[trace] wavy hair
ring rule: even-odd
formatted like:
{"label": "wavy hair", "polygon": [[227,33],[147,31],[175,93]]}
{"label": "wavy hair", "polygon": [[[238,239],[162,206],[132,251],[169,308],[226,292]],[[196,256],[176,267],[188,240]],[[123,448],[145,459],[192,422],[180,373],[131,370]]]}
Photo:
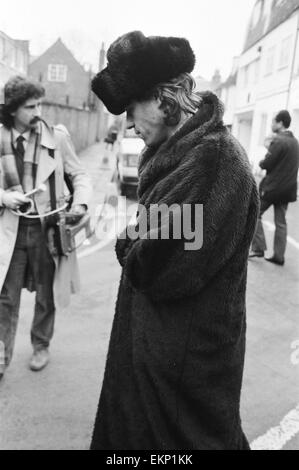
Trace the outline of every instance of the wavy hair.
{"label": "wavy hair", "polygon": [[195,81],[191,75],[187,73],[183,73],[174,79],[158,84],[148,95],[145,99],[155,98],[160,99],[161,103],[160,107],[165,113],[165,124],[170,127],[177,126],[180,122],[183,114],[194,114],[197,112],[202,100],[194,91],[196,85]]}
{"label": "wavy hair", "polygon": [[43,86],[38,82],[33,81],[21,76],[14,76],[7,82],[4,88],[4,92],[5,104],[1,106],[0,115],[0,121],[5,127],[9,128],[13,127],[14,119],[11,113],[13,113],[29,99],[33,98],[38,99],[45,95],[45,90]]}

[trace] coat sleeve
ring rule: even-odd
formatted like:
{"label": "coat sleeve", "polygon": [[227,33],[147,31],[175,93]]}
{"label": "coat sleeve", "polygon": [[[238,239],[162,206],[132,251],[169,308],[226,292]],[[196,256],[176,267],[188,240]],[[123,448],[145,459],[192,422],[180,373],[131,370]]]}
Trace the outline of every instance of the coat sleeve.
{"label": "coat sleeve", "polygon": [[2,186],[2,173],[1,156],[1,149],[0,151],[0,215],[1,213],[1,208],[3,208],[2,197],[4,193],[4,190]]}
{"label": "coat sleeve", "polygon": [[276,167],[279,162],[281,158],[281,154],[283,150],[282,144],[279,140],[274,140],[271,144],[268,152],[264,160],[261,161],[259,165],[260,165],[261,169],[266,170],[270,172]]}
{"label": "coat sleeve", "polygon": [[128,251],[123,262],[124,272],[134,288],[150,296],[153,301],[168,301],[194,295],[201,291],[214,276],[216,276],[238,250],[243,249],[244,260],[247,259],[250,244],[255,228],[258,211],[258,195],[256,185],[251,181],[251,188],[244,188],[241,182],[234,190],[222,195],[216,187],[203,209],[203,224],[196,229],[202,231],[203,241],[201,248],[195,251],[185,250],[186,239],[177,240],[173,239],[158,240],[142,238],[127,244]]}
{"label": "coat sleeve", "polygon": [[87,174],[80,160],[75,152],[74,147],[69,134],[58,131],[60,134],[61,152],[64,165],[64,171],[71,179],[74,190],[73,203],[75,205],[80,204],[88,206],[92,193],[92,187],[90,178]]}
{"label": "coat sleeve", "polygon": [[4,192],[5,192],[2,186],[3,177],[2,172],[1,158],[2,140],[1,141],[2,137],[1,126],[0,124],[0,214],[1,216],[4,210],[2,199]]}
{"label": "coat sleeve", "polygon": [[[1,188],[1,182],[0,185],[0,215],[1,215],[4,209],[3,203],[2,200],[4,192],[5,192],[3,188]],[[1,165],[0,167],[0,182],[2,177],[1,172]]]}

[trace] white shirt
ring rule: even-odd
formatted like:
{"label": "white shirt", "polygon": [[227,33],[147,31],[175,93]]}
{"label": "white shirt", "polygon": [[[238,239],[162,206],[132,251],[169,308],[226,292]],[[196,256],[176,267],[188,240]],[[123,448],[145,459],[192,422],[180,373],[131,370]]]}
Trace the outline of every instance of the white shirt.
{"label": "white shirt", "polygon": [[22,135],[24,139],[23,144],[25,152],[29,141],[30,135],[30,130],[27,131],[22,134],[15,129],[13,127],[12,131],[13,137],[13,146],[16,147],[17,145],[17,140],[20,135]]}

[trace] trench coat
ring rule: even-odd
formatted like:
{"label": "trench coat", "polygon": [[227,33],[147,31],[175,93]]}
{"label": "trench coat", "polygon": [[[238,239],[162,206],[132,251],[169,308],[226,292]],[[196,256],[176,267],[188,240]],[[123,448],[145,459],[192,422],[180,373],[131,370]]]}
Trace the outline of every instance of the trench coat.
{"label": "trench coat", "polygon": [[[84,204],[88,206],[91,194],[91,183],[82,166],[80,161],[75,152],[68,132],[59,126],[52,129],[44,124],[40,144],[39,164],[37,170],[36,187],[43,183],[46,185],[46,191],[37,193],[35,197],[37,212],[43,214],[51,210],[49,179],[50,175],[55,171],[57,207],[62,205],[66,192],[64,180],[64,171],[70,176],[74,190],[74,197],[73,204]],[[2,207],[2,195],[6,188],[4,176],[2,170],[0,157],[0,292],[4,283],[14,249],[18,232],[19,218],[8,209]],[[55,272],[53,288],[55,305],[61,308],[67,307],[70,300],[70,294],[78,291],[80,284],[76,253],[72,252],[69,256],[53,257],[55,264]],[[33,279],[26,278],[24,286],[31,291],[35,290]],[[49,154],[49,149],[55,149],[55,160]],[[1,127],[0,129],[0,150],[1,146]]]}
{"label": "trench coat", "polygon": [[258,191],[244,150],[223,124],[223,105],[213,93],[204,93],[198,112],[185,123],[179,130],[157,149],[146,149],[142,154],[139,169],[139,203],[149,211],[153,204],[203,205],[203,245],[195,251],[185,250],[185,238],[177,239],[149,238],[150,233],[136,239],[119,237],[116,246],[117,258],[123,267],[104,376],[91,445],[91,450],[244,450],[250,448],[242,429],[240,413],[240,399],[245,352],[246,308],[245,303],[248,254],[256,223],[259,207]]}

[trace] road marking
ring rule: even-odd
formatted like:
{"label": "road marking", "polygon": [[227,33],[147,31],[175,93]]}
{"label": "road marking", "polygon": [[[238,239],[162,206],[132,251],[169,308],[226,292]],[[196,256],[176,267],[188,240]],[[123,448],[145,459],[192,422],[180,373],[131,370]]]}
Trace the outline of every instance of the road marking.
{"label": "road marking", "polygon": [[[299,244],[296,240],[291,237],[288,236],[287,239],[288,243],[293,246],[298,250],[299,250]],[[275,225],[272,223],[267,221],[263,221],[263,225],[264,223],[268,228],[270,231],[274,232],[275,230]]]}
{"label": "road marking", "polygon": [[[299,433],[299,404],[297,407],[287,414],[278,426],[270,429],[267,433],[253,441],[251,445],[252,450],[281,450],[286,444],[289,441]],[[289,236],[287,238],[288,243],[298,250],[299,250],[299,244],[296,240]],[[275,232],[275,225],[272,223],[267,221],[263,221],[263,223],[271,232]]]}
{"label": "road marking", "polygon": [[[253,441],[250,446],[252,450],[280,450],[293,438],[299,433],[299,403],[297,407],[287,414],[278,426],[272,428],[266,433]],[[82,252],[78,254],[78,259],[88,256],[105,247],[112,241],[109,235],[115,231],[115,226],[112,226],[108,234],[106,239],[101,241],[95,245],[88,249],[86,249]],[[291,237],[287,236],[288,243],[298,249],[299,249],[299,243]],[[267,221],[262,222],[273,232],[275,231],[275,225]],[[124,215],[123,210],[120,215]]]}
{"label": "road marking", "polygon": [[[127,222],[126,218],[128,214],[129,209],[126,208],[126,197],[119,197],[118,201],[117,218],[118,216],[117,225],[118,230],[116,234],[116,219],[112,224],[111,228],[106,235],[104,240],[99,241],[98,243],[87,249],[86,249],[78,254],[78,259],[81,259],[85,257],[89,256],[102,249],[108,245],[120,235],[122,231],[126,228]],[[98,225],[103,219],[104,221],[106,216],[100,215],[98,222]],[[131,218],[129,223],[133,223],[132,218]],[[103,208],[102,214],[105,212]]]}
{"label": "road marking", "polygon": [[85,257],[89,256],[99,250],[100,250],[111,243],[115,238],[115,224],[113,224],[110,230],[106,235],[105,239],[99,242],[93,246],[87,249],[86,249],[78,254],[78,259],[81,259]]}
{"label": "road marking", "polygon": [[296,408],[289,412],[283,419],[279,425],[275,427],[270,429],[267,433],[253,441],[251,444],[251,450],[280,450],[293,438],[299,433],[299,403]]}
{"label": "road marking", "polygon": [[[110,236],[111,235],[113,231],[113,227],[107,235],[107,239],[101,241],[92,247],[83,251],[82,252],[78,254],[78,259],[88,256],[103,248],[109,244],[112,240]],[[288,243],[294,247],[298,250],[299,250],[299,244],[296,240],[291,237],[288,236],[287,239]],[[266,221],[263,221],[263,224],[272,232],[276,231],[275,230],[275,225],[270,222]],[[125,215],[125,210],[124,212],[121,207],[119,213],[118,211],[118,215],[123,216]]]}

